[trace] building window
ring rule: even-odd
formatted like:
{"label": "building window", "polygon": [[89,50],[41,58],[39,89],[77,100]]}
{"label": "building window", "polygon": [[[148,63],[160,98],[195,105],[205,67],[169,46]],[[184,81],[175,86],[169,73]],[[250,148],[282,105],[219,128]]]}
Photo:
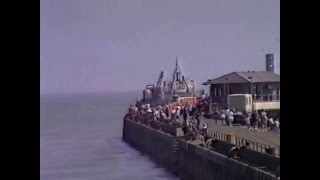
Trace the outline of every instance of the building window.
{"label": "building window", "polygon": [[251,105],[251,97],[247,97],[246,100],[246,105]]}
{"label": "building window", "polygon": [[223,91],[225,96],[227,96],[228,92],[228,84],[225,84],[224,87],[224,91]]}
{"label": "building window", "polygon": [[280,100],[280,88],[278,86],[276,92],[277,96],[277,100]]}
{"label": "building window", "polygon": [[222,89],[220,87],[218,90],[218,96],[221,97],[222,95]]}
{"label": "building window", "polygon": [[214,88],[214,97],[217,97],[217,88]]}

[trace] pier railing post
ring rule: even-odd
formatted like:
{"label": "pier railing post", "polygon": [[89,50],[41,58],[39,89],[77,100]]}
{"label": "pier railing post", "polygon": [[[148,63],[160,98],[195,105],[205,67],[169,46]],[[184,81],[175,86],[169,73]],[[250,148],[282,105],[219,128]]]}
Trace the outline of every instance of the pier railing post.
{"label": "pier railing post", "polygon": [[235,137],[236,136],[232,133],[228,133],[226,134],[227,140],[227,142],[234,144],[236,144]]}
{"label": "pier railing post", "polygon": [[276,149],[274,148],[266,148],[266,153],[272,155],[276,156],[274,155],[276,155]]}

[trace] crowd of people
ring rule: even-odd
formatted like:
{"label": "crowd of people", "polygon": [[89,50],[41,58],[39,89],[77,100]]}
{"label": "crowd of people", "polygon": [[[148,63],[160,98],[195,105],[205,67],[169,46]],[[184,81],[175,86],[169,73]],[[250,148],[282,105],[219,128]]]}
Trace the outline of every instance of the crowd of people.
{"label": "crowd of people", "polygon": [[[217,109],[212,110],[212,114],[208,113],[208,105],[205,100],[204,103],[200,103],[196,105],[187,105],[189,104],[181,105],[177,104],[173,105],[171,104],[154,106],[149,104],[145,104],[135,103],[130,106],[129,111],[126,117],[138,123],[143,123],[144,125],[151,126],[151,121],[168,124],[173,126],[182,128],[184,136],[180,137],[187,141],[193,141],[200,140],[199,145],[210,150],[217,151],[216,148],[220,141],[207,135],[208,124],[202,122],[204,117],[215,120],[216,124],[220,120],[224,126],[225,125],[232,127],[237,116],[239,116],[236,109],[222,108],[224,109]],[[264,132],[280,129],[280,119],[262,110],[250,114],[248,113],[242,113],[241,115],[244,119],[249,131],[260,131]],[[242,151],[250,147],[250,144],[248,141],[242,146],[235,145],[229,149],[226,155],[229,158],[241,158]],[[276,172],[280,172],[280,168],[279,170]]]}
{"label": "crowd of people", "polygon": [[[203,118],[204,113],[200,106],[188,105],[188,104],[183,106],[177,105],[174,106],[169,104],[169,105],[162,106],[160,105],[156,106],[152,106],[149,104],[141,104],[143,105],[136,104],[132,104],[130,107],[129,111],[130,119],[134,119],[138,122],[142,122],[149,125],[150,121],[156,121],[176,125],[180,124],[181,126],[185,126],[189,128],[194,128],[199,129],[200,126]],[[190,118],[191,116],[191,122],[190,120],[189,116]]]}
{"label": "crowd of people", "polygon": [[[153,106],[149,104],[140,104],[138,103],[130,105],[129,112],[126,117],[139,123],[143,123],[145,125],[150,126],[152,121],[154,121],[169,124],[174,126],[183,128],[184,136],[180,137],[187,141],[194,141],[198,139],[201,143],[199,145],[210,150],[219,152],[219,140],[208,136],[207,131],[208,125],[201,122],[205,116],[206,107],[200,104],[196,105],[175,105],[177,106],[163,105]],[[249,131],[253,130],[258,131],[258,130],[265,131],[272,130],[280,128],[280,121],[276,118],[263,110],[258,112],[254,112],[250,115],[249,113],[243,113],[243,115]],[[232,126],[234,122],[236,114],[236,109],[223,108],[225,109],[215,109],[212,114],[206,117],[216,120],[215,121],[221,120],[224,125]],[[244,145],[240,146],[234,145],[224,154],[229,158],[238,159],[242,159],[242,154],[244,150],[250,148],[250,144],[247,140]],[[276,171],[276,176],[280,178],[280,165]]]}
{"label": "crowd of people", "polygon": [[[207,131],[208,125],[202,121],[204,117],[204,108],[201,104],[195,105],[196,106],[187,104],[183,106],[178,105],[173,107],[169,105],[162,106],[160,105],[156,106],[152,106],[149,104],[132,104],[129,109],[128,118],[137,122],[150,126],[152,121],[158,121],[156,122],[166,123],[177,127],[181,127],[184,133],[183,138],[188,141],[194,141],[197,139],[201,139],[203,142],[199,145],[214,151],[217,143],[217,140],[208,136]],[[241,150],[249,146],[249,143],[246,143],[246,145],[242,147],[235,146],[231,148],[228,154],[228,157],[238,158]],[[233,122],[231,117],[233,111],[227,109],[220,114],[222,118],[224,113],[225,119],[229,120],[228,123]]]}
{"label": "crowd of people", "polygon": [[202,127],[207,125],[203,122],[203,118],[213,119],[217,125],[220,119],[222,125],[233,127],[235,120],[239,121],[240,118],[241,123],[246,124],[249,131],[257,131],[261,132],[274,131],[278,131],[280,128],[280,119],[273,115],[269,114],[265,111],[263,109],[252,113],[242,112],[244,113],[239,114],[235,108],[216,108],[211,111],[208,115],[208,104],[205,100],[195,105],[187,105],[189,104],[181,105],[178,104],[174,105],[170,104],[164,105],[153,106],[149,104],[144,104],[136,103],[131,105],[129,111],[130,118],[143,123],[148,124],[152,121],[157,121],[174,125],[182,127],[186,131],[193,131],[198,130]]}
{"label": "crowd of people", "polygon": [[276,131],[281,128],[280,127],[280,119],[273,115],[269,114],[265,111],[263,109],[252,113],[242,112],[244,113],[240,114],[234,109],[225,108],[223,109],[215,109],[211,117],[215,120],[216,124],[218,124],[218,120],[222,120],[222,124],[232,127],[236,118],[238,118],[244,122],[247,126],[248,127],[248,131],[252,131],[251,130],[264,132],[271,131]]}

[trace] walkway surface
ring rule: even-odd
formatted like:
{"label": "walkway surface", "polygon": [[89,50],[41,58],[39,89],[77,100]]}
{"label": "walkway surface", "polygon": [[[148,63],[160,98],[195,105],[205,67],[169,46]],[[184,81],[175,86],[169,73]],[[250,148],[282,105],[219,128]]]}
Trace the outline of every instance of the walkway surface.
{"label": "walkway surface", "polygon": [[208,130],[213,130],[214,132],[227,133],[231,133],[235,134],[235,135],[248,140],[272,146],[273,147],[280,147],[280,130],[277,131],[279,132],[262,132],[252,131],[248,132],[248,130],[247,126],[239,125],[235,125],[232,127],[224,125],[223,125],[221,121],[218,121],[218,124],[216,125],[215,121],[211,119],[205,119],[202,121],[208,124]]}

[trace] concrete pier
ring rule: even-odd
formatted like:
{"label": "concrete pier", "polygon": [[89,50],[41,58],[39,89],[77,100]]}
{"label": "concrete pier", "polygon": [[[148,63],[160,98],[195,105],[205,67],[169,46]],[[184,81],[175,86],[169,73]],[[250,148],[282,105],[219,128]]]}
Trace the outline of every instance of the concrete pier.
{"label": "concrete pier", "polygon": [[[248,150],[242,155],[244,156],[243,161],[241,161],[230,159],[225,156],[232,144],[222,141],[218,141],[217,151],[212,151],[182,140],[175,136],[129,120],[124,120],[124,141],[130,144],[130,145],[149,157],[158,164],[180,178],[182,180],[209,180],[213,179],[224,180],[258,180],[262,179],[269,180],[273,180],[277,179],[274,172],[280,163],[280,159],[269,155],[250,150]],[[264,167],[267,170],[263,170]]]}
{"label": "concrete pier", "polygon": [[229,142],[233,144],[239,145],[243,145],[246,141],[250,141],[251,147],[251,149],[253,149],[260,152],[267,153],[272,154],[270,155],[280,156],[280,133],[279,131],[275,132],[262,132],[252,131],[248,132],[248,129],[246,125],[235,125],[232,127],[227,126],[222,124],[223,123],[219,120],[217,125],[214,120],[210,119],[206,119],[202,122],[207,123],[208,127],[208,134],[213,137],[221,140]]}

